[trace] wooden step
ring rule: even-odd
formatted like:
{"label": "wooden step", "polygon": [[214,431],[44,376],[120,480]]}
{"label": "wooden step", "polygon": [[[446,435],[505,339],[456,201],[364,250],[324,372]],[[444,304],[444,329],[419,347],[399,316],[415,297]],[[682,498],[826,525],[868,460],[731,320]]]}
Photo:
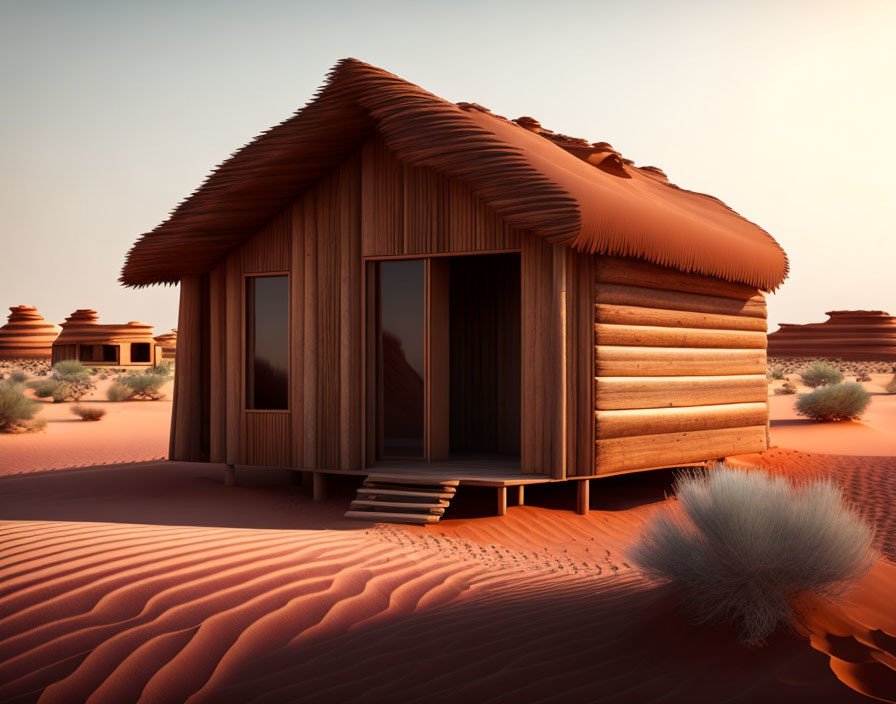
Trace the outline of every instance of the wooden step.
{"label": "wooden step", "polygon": [[358,495],[363,494],[369,496],[398,496],[419,498],[442,499],[452,499],[455,493],[428,491],[412,491],[396,489],[385,489],[373,487],[362,487],[357,490]]}
{"label": "wooden step", "polygon": [[435,504],[423,503],[415,503],[391,501],[384,501],[356,499],[352,501],[351,508],[362,507],[366,507],[377,508],[381,507],[390,508],[399,508],[411,510],[417,510],[428,511],[442,516],[449,502],[441,501]]}
{"label": "wooden step", "polygon": [[427,485],[436,485],[448,487],[456,487],[460,484],[458,480],[441,480],[423,475],[416,475],[418,476],[399,474],[394,475],[386,474],[369,474],[367,481],[416,485],[426,484]]}
{"label": "wooden step", "polygon": [[350,510],[345,513],[345,517],[373,522],[415,523],[431,524],[439,522],[440,515],[418,513],[416,514]]}
{"label": "wooden step", "polygon": [[382,482],[368,479],[363,482],[363,487],[376,487],[386,489],[396,489],[414,491],[424,490],[455,494],[456,488],[449,486],[442,486],[438,484],[410,483],[398,483]]}

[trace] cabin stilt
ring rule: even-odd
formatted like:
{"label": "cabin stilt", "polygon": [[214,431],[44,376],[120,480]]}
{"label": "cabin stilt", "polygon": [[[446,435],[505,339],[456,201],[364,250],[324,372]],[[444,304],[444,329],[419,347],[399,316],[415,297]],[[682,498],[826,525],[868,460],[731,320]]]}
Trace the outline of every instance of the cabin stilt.
{"label": "cabin stilt", "polygon": [[327,498],[326,474],[322,472],[313,472],[313,500],[316,502],[324,502]]}
{"label": "cabin stilt", "polygon": [[497,488],[497,515],[502,516],[506,515],[507,507],[507,486],[501,486]]}
{"label": "cabin stilt", "polygon": [[585,515],[589,512],[590,498],[590,480],[582,480],[577,482],[577,505],[576,512],[580,515]]}
{"label": "cabin stilt", "polygon": [[521,484],[517,486],[517,506],[524,506],[524,493],[525,485]]}

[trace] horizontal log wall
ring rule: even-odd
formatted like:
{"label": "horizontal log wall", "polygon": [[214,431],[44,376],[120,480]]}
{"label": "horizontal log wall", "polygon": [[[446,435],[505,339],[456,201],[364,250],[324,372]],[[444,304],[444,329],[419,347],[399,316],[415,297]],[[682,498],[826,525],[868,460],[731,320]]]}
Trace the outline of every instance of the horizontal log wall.
{"label": "horizontal log wall", "polygon": [[608,257],[594,258],[594,418],[596,474],[600,474],[688,463],[765,449],[768,412],[766,370],[766,306],[762,293],[749,287],[720,280],[686,274],[637,261]]}

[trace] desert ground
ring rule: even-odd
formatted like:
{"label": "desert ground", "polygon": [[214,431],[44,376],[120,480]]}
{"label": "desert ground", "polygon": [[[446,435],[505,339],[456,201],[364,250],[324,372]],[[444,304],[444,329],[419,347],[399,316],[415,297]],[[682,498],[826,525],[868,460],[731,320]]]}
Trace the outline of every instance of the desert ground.
{"label": "desert ground", "polygon": [[626,552],[647,516],[667,503],[674,473],[664,470],[602,479],[592,485],[590,514],[576,516],[574,490],[563,484],[528,488],[525,506],[512,506],[505,517],[493,517],[493,491],[465,487],[442,523],[424,528],[350,522],[342,516],[358,480],[333,480],[328,502],[319,504],[282,469],[238,469],[238,487],[225,487],[220,466],[164,462],[170,401],[109,403],[109,415],[97,424],[80,422],[58,403],[44,409],[50,421],[44,433],[0,437],[0,543],[0,702],[259,702],[530,701],[809,702],[896,701],[896,614],[892,597],[896,575],[896,396],[881,391],[889,375],[874,376],[865,386],[875,394],[867,418],[856,424],[803,423],[791,410],[796,396],[771,396],[773,449],[728,462],[800,479],[829,476],[876,527],[876,545],[883,557],[869,574],[838,602],[805,599],[794,631],[779,630],[759,649],[739,645],[730,627],[694,624],[679,612],[676,589],[648,579],[628,563]]}

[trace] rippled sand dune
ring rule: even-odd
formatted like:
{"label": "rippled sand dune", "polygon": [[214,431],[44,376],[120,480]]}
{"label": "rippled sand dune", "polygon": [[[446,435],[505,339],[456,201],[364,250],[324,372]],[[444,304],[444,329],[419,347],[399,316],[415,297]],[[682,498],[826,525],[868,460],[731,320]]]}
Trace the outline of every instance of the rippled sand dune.
{"label": "rippled sand dune", "polygon": [[[341,519],[352,486],[336,483],[329,503],[317,504],[276,469],[240,473],[241,486],[224,488],[217,468],[179,463],[147,463],[128,466],[31,474],[0,478],[0,701],[90,702],[308,702],[733,701],[846,702],[867,700],[854,690],[880,694],[892,672],[894,623],[880,615],[884,588],[893,584],[893,565],[883,562],[844,605],[812,604],[806,633],[776,633],[767,647],[753,651],[738,645],[727,627],[694,625],[678,613],[675,590],[647,581],[627,563],[624,550],[670,485],[667,472],[625,477],[594,491],[591,514],[583,517],[559,508],[567,498],[558,488],[526,496],[537,506],[512,507],[505,518],[464,518],[481,514],[474,494],[454,518],[428,529],[365,525]],[[848,474],[868,469],[821,458],[841,473],[851,495],[873,492]],[[891,512],[875,512],[887,550],[892,549]],[[793,456],[782,451],[765,459],[780,469]],[[887,489],[875,499],[882,506],[893,500]]]}

